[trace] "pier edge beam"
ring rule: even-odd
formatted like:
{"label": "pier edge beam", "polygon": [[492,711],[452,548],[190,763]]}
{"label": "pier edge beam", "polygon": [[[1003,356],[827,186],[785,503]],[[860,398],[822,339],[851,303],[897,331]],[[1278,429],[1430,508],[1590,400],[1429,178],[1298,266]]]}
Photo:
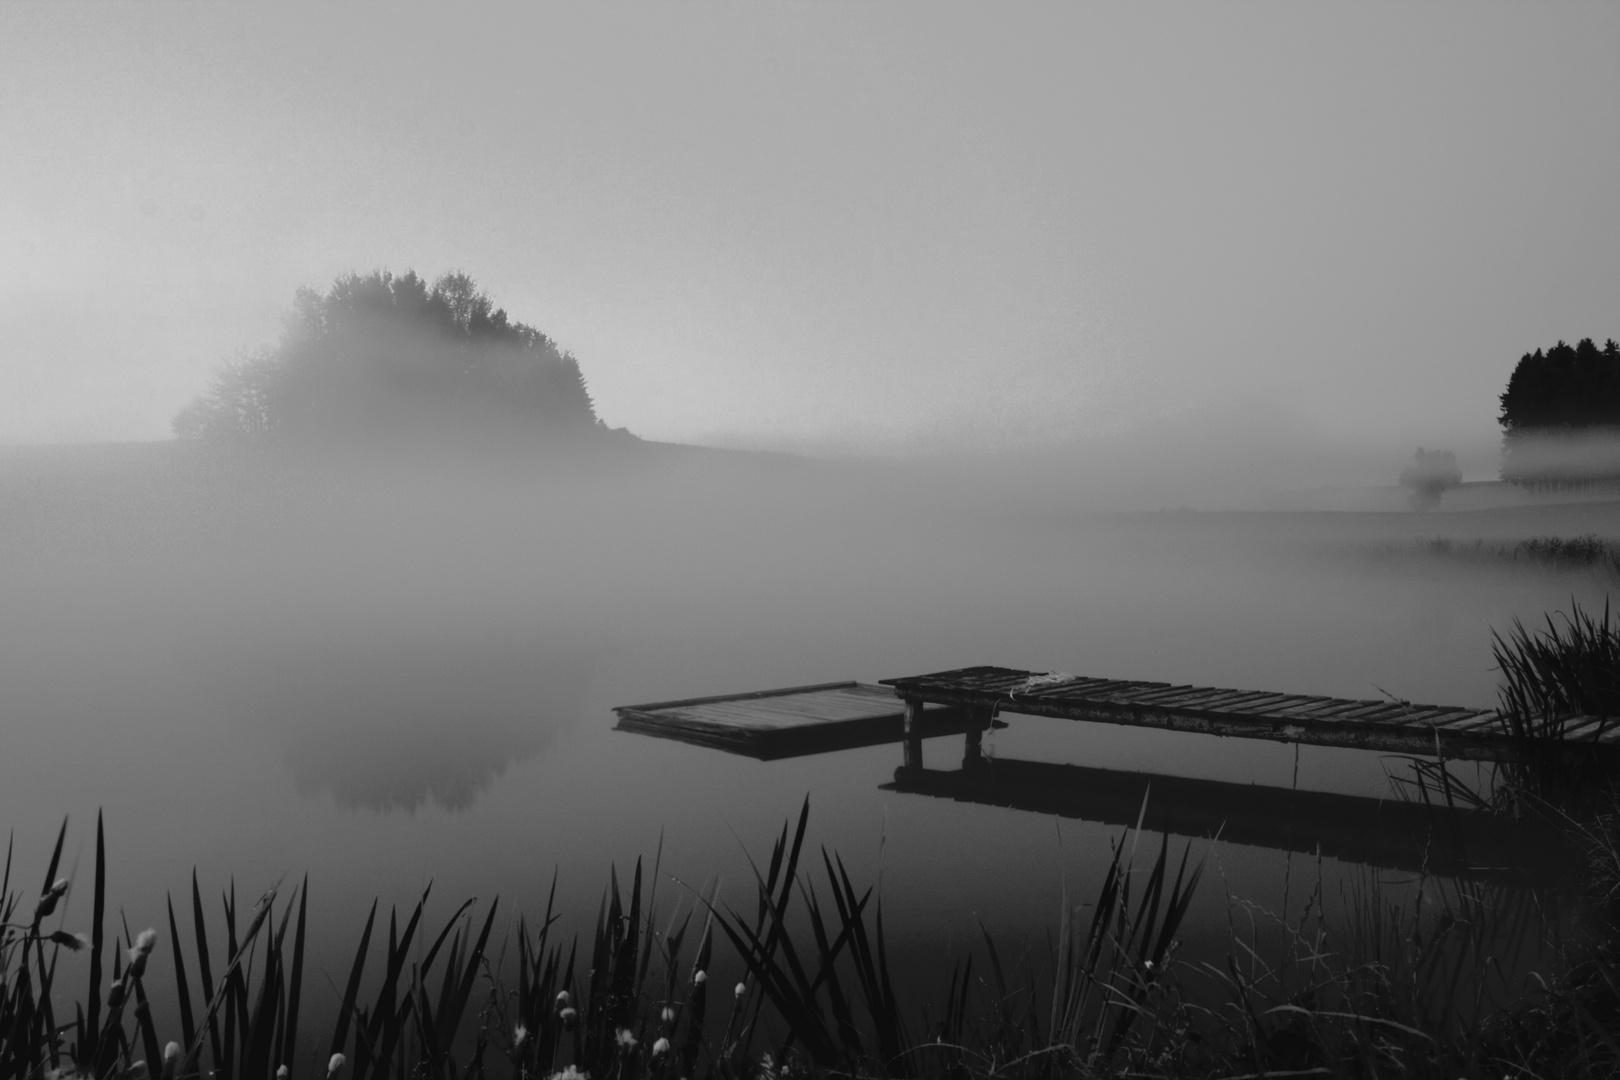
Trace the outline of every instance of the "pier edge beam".
{"label": "pier edge beam", "polygon": [[915,698],[904,698],[903,758],[902,769],[911,770],[920,770],[923,766],[921,725],[923,710],[923,701]]}

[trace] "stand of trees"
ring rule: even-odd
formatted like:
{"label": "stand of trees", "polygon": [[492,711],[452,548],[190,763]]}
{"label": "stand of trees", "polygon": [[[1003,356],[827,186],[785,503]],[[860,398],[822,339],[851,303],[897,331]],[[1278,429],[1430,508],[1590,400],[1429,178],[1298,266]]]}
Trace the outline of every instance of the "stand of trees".
{"label": "stand of trees", "polygon": [[1502,408],[1499,421],[1505,431],[1502,478],[1531,488],[1575,486],[1620,479],[1620,346],[1612,339],[1600,350],[1591,339],[1583,339],[1573,347],[1560,340],[1553,348],[1524,355],[1518,363],[1500,400]]}
{"label": "stand of trees", "polygon": [[300,288],[277,346],[221,365],[207,390],[178,414],[173,427],[179,438],[226,442],[324,444],[508,440],[538,433],[578,433],[602,429],[577,361],[539,330],[511,319],[463,273],[445,274],[430,286],[412,271],[399,276],[381,271],[339,277],[325,294]]}
{"label": "stand of trees", "polygon": [[1415,510],[1431,510],[1439,507],[1444,491],[1461,485],[1462,475],[1454,454],[1449,451],[1428,451],[1420,447],[1414,456],[1414,464],[1403,470],[1399,477],[1399,484],[1409,490],[1409,503]]}

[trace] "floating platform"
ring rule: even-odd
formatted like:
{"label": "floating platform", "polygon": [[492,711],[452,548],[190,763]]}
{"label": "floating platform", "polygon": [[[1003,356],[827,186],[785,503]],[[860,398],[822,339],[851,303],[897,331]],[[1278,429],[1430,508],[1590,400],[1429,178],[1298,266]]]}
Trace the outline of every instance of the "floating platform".
{"label": "floating platform", "polygon": [[[778,759],[903,741],[906,736],[905,708],[893,691],[878,685],[848,681],[771,690],[616,707],[617,729],[690,743],[765,760]],[[921,708],[917,736],[966,734],[983,726],[972,710],[930,704]]]}
{"label": "floating platform", "polygon": [[[1515,738],[1496,711],[1392,701],[1358,700],[1087,677],[985,666],[880,681],[911,706],[953,706],[978,713],[981,727],[1000,712],[1333,747],[1355,748],[1463,760],[1511,761],[1548,750],[1546,742]],[[1581,717],[1568,720],[1559,750],[1613,757],[1620,749],[1620,718]],[[907,741],[906,767],[920,767],[920,745]],[[977,758],[977,742],[970,732],[968,759]]]}

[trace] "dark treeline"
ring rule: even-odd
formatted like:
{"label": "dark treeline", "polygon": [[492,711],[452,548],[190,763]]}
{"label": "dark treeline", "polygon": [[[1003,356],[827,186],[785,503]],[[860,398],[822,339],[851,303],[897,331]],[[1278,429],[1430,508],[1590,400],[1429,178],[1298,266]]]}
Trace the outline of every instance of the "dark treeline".
{"label": "dark treeline", "polygon": [[298,291],[278,345],[220,365],[208,390],[179,413],[173,425],[178,437],[205,441],[329,445],[336,444],[502,440],[541,433],[574,435],[603,430],[577,360],[539,330],[510,318],[464,273],[443,274],[431,286],[414,272],[340,276],[324,295],[306,287]]}
{"label": "dark treeline", "polygon": [[1502,395],[1499,421],[1505,431],[1503,478],[1529,487],[1557,486],[1620,478],[1611,455],[1598,446],[1604,437],[1620,437],[1620,345],[1611,338],[1601,350],[1589,337],[1572,346],[1561,340],[1549,350],[1525,354],[1517,364]]}

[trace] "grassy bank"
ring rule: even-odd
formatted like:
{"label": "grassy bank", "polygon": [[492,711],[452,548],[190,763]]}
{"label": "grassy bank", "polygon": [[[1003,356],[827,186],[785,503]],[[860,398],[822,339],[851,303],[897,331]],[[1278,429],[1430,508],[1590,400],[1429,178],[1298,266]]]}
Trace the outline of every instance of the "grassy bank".
{"label": "grassy bank", "polygon": [[[551,904],[505,918],[499,902],[476,911],[470,900],[431,926],[425,896],[409,910],[368,916],[342,980],[317,986],[306,958],[307,884],[240,903],[226,893],[222,936],[211,934],[197,882],[154,929],[136,929],[109,904],[99,822],[89,924],[57,914],[71,883],[58,878],[61,836],[37,897],[25,897],[6,862],[0,1017],[0,1077],[102,1076],[333,1077],[540,1077],[573,1071],[599,1077],[844,1075],[901,1076],[1609,1076],[1620,1063],[1614,1033],[1620,968],[1613,928],[1620,882],[1614,813],[1581,826],[1592,868],[1591,918],[1562,971],[1541,973],[1526,986],[1504,986],[1501,943],[1546,932],[1533,895],[1439,882],[1397,898],[1369,887],[1332,920],[1317,893],[1294,924],[1235,901],[1226,962],[1189,964],[1178,957],[1177,931],[1204,870],[1163,838],[1128,830],[1116,840],[1103,882],[1082,904],[1066,897],[1046,955],[1009,962],[986,932],[978,951],[913,1001],[898,996],[887,956],[881,898],[853,882],[835,854],[807,850],[808,805],[759,868],[751,903],[731,906],[711,894],[660,900],[657,869],[608,882],[593,934],[562,942]],[[174,1029],[160,1031],[147,990],[160,965],[172,969]],[[711,968],[745,971],[736,986],[712,985]]]}

